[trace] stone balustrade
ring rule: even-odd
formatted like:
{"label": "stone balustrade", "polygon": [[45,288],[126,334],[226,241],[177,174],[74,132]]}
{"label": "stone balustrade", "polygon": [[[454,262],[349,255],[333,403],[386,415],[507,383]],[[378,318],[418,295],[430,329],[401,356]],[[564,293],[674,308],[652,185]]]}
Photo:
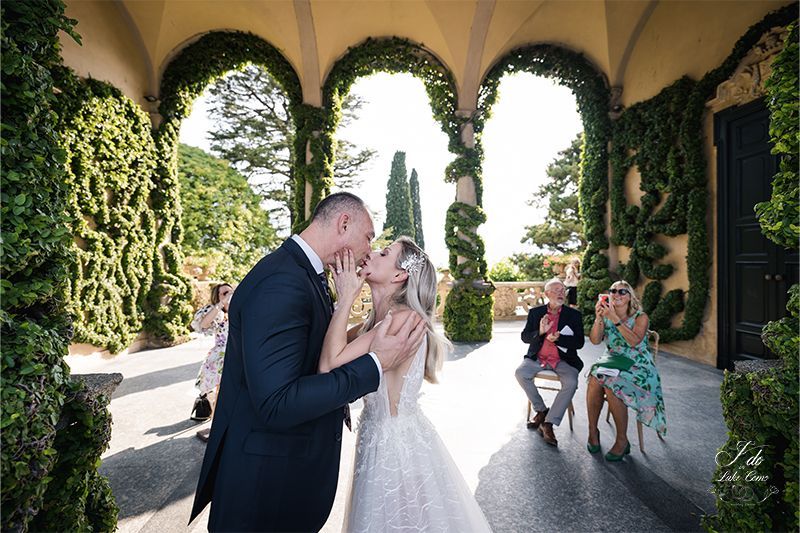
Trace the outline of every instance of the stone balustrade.
{"label": "stone balustrade", "polygon": [[[495,289],[494,296],[494,320],[524,320],[531,308],[545,303],[544,294],[544,281],[525,281],[523,282],[494,282]],[[365,321],[372,308],[372,299],[369,287],[365,284],[362,289],[360,296],[352,306],[349,321],[350,325]],[[219,281],[193,280],[194,295],[193,304],[196,309],[210,302],[210,288]],[[442,317],[447,296],[453,285],[453,280],[449,277],[449,272],[445,271],[437,285],[437,302],[436,315],[438,319]]]}

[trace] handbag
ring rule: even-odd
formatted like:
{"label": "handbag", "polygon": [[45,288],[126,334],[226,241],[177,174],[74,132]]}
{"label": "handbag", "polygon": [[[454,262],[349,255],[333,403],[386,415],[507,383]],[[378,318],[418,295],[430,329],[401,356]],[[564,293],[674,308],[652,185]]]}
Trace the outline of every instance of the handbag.
{"label": "handbag", "polygon": [[206,394],[200,394],[195,400],[190,416],[190,420],[201,421],[205,421],[211,418],[212,408]]}
{"label": "handbag", "polygon": [[615,369],[621,371],[628,371],[633,366],[634,362],[632,359],[621,355],[611,354],[606,353],[597,360],[592,366],[592,372],[595,368],[600,367]]}

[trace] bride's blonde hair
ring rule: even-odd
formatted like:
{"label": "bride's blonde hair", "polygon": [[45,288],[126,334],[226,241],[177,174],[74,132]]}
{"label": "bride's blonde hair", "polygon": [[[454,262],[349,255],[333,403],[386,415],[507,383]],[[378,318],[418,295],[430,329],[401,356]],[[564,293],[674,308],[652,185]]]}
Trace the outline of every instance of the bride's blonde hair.
{"label": "bride's blonde hair", "polygon": [[[413,240],[406,236],[401,236],[393,242],[401,245],[397,258],[396,267],[404,270],[403,265],[415,265],[407,270],[408,277],[400,289],[395,292],[392,298],[392,304],[404,305],[419,314],[426,323],[427,351],[425,365],[425,379],[432,383],[437,383],[436,372],[441,368],[447,352],[452,350],[452,344],[444,337],[436,332],[433,324],[435,313],[437,290],[436,270],[427,255]],[[362,327],[361,333],[371,330],[375,325],[376,320],[374,306]]]}

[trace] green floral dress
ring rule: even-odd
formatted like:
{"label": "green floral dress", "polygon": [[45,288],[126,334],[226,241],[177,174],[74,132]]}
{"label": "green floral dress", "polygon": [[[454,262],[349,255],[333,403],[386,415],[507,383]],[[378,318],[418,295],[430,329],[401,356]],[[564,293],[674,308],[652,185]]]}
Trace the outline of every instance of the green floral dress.
{"label": "green floral dress", "polygon": [[[661,435],[666,435],[666,419],[660,377],[655,365],[648,345],[647,336],[635,347],[630,347],[617,328],[610,320],[604,319],[605,331],[608,338],[606,353],[620,355],[635,360],[629,371],[623,371],[617,376],[598,375],[594,367],[591,373],[602,385],[610,390],[630,408],[637,412],[637,419],[644,424],[653,428]],[[625,321],[632,330],[635,319],[643,312],[639,311]]]}

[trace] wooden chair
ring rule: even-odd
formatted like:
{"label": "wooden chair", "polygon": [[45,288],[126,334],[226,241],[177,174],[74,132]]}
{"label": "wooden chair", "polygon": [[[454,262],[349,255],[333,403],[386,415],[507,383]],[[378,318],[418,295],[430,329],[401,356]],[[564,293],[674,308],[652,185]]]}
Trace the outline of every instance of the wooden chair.
{"label": "wooden chair", "polygon": [[[659,348],[659,342],[660,338],[658,332],[649,329],[647,333],[648,342],[655,366]],[[637,430],[640,452],[645,453],[643,435],[643,424],[637,419]],[[607,411],[606,422],[610,424],[610,419],[611,413],[609,408]],[[658,438],[663,441],[663,437],[657,432]]]}
{"label": "wooden chair", "polygon": [[[542,370],[536,374],[533,380],[538,389],[543,390],[549,390],[559,392],[561,389],[561,383],[557,374],[551,370]],[[568,415],[570,430],[573,431],[573,425],[574,407],[571,400],[568,409]],[[527,416],[526,420],[530,420],[532,406],[530,400],[527,403]],[[537,384],[536,380],[547,382],[544,384]],[[554,382],[558,383],[558,387],[551,383]]]}

